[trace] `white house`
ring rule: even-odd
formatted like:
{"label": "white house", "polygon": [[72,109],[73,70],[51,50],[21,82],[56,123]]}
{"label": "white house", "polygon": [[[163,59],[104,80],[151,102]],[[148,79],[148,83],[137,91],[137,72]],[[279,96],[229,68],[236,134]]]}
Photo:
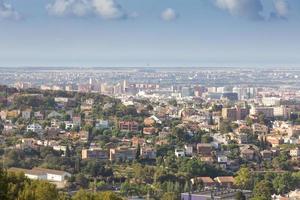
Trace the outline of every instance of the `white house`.
{"label": "white house", "polygon": [[109,128],[109,124],[108,120],[100,120],[95,124],[97,125],[95,125],[97,129],[104,128]]}
{"label": "white house", "polygon": [[22,118],[27,120],[30,119],[31,115],[31,110],[25,110],[23,111],[22,112]]}
{"label": "white house", "polygon": [[67,172],[58,170],[54,170],[43,168],[34,168],[31,170],[39,171],[46,174],[46,180],[49,181],[57,182],[61,182],[65,181],[67,177],[71,177],[71,174]]}
{"label": "white house", "polygon": [[58,170],[53,170],[51,169],[41,168],[36,167],[32,169],[31,170],[19,168],[10,168],[9,171],[18,172],[23,172],[25,176],[31,179],[38,180],[36,179],[42,180],[46,180],[52,182],[63,182],[65,181],[67,177],[71,177],[71,174],[67,172]]}
{"label": "white house", "polygon": [[67,121],[63,122],[65,123],[65,129],[70,130],[71,128],[72,130],[74,126],[73,122]]}
{"label": "white house", "polygon": [[295,149],[291,149],[290,152],[290,156],[293,157],[300,157],[300,148],[293,148]]}
{"label": "white house", "polygon": [[228,160],[228,157],[225,155],[218,155],[217,158],[218,163],[223,163],[227,164]]}
{"label": "white house", "polygon": [[178,157],[184,157],[185,155],[185,151],[182,149],[175,149],[175,156]]}
{"label": "white house", "polygon": [[193,146],[191,145],[186,145],[184,146],[185,150],[185,154],[189,156],[192,156],[193,154]]}
{"label": "white house", "polygon": [[43,130],[42,126],[38,124],[31,124],[27,126],[27,132],[31,131],[37,133],[41,133]]}
{"label": "white house", "polygon": [[154,120],[157,124],[162,124],[162,121],[154,115],[153,114],[150,118]]}
{"label": "white house", "polygon": [[56,151],[62,151],[63,152],[62,156],[65,156],[66,155],[67,147],[67,146],[60,145],[57,145],[53,146],[53,149]]}

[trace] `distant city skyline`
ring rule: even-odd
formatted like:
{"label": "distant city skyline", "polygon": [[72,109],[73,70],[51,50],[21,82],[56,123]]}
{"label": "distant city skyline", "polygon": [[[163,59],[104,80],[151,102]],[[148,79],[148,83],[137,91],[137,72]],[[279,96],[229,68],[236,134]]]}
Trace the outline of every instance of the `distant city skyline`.
{"label": "distant city skyline", "polygon": [[24,1],[16,0],[0,0],[0,67],[42,66],[125,67],[224,67],[300,67],[300,1],[294,0],[191,0],[187,1],[177,0],[146,0],[142,2],[138,0],[28,0]]}

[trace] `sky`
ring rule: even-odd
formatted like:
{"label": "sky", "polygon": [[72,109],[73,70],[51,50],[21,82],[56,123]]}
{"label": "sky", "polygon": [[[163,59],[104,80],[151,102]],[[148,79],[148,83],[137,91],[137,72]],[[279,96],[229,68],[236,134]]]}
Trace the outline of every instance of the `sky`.
{"label": "sky", "polygon": [[0,67],[44,66],[67,67],[74,66],[87,67],[187,67],[300,67],[300,0],[294,0],[0,0]]}

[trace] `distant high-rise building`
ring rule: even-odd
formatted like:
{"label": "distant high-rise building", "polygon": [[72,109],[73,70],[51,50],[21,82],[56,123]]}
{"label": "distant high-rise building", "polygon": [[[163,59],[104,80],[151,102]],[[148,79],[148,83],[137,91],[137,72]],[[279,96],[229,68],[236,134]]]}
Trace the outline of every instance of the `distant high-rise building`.
{"label": "distant high-rise building", "polygon": [[256,115],[263,114],[266,118],[270,118],[274,117],[274,108],[272,107],[260,107],[252,106],[252,108],[250,110],[250,114],[252,115]]}
{"label": "distant high-rise building", "polygon": [[125,93],[126,93],[128,87],[128,83],[127,80],[123,80],[122,83],[122,92]]}
{"label": "distant high-rise building", "polygon": [[186,97],[191,96],[191,88],[189,87],[182,87],[181,92],[182,97]]}
{"label": "distant high-rise building", "polygon": [[249,113],[249,109],[245,108],[241,108],[237,106],[233,108],[223,108],[222,111],[222,116],[225,120],[226,119],[233,121],[240,120],[244,120],[247,116]]}

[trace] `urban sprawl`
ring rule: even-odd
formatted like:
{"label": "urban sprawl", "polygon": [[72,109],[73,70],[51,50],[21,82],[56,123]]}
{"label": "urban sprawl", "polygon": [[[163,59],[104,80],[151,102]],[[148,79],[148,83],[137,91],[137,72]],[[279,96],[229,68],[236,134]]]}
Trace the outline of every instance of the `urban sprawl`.
{"label": "urban sprawl", "polygon": [[65,200],[147,200],[208,200],[212,199],[229,200],[278,200],[300,200],[300,70],[295,69],[231,68],[149,68],[0,68],[0,156],[1,160],[0,181],[0,199]]}

